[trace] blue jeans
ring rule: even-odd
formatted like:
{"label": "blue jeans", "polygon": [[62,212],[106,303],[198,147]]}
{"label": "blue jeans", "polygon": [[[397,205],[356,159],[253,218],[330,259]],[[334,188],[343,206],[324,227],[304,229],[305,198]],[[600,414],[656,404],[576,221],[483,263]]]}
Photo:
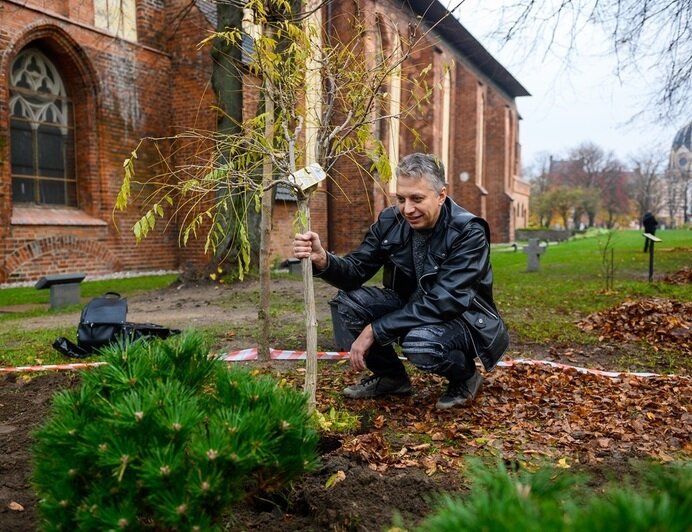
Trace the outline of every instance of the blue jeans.
{"label": "blue jeans", "polygon": [[[466,325],[460,317],[448,322],[421,326],[411,329],[399,340],[404,357],[420,370],[440,375],[454,381],[468,380],[476,371],[469,333]],[[365,326],[380,317],[403,307],[406,303],[391,289],[369,286],[365,286],[349,292],[339,291],[333,300],[343,324],[355,340]],[[376,342],[371,346],[365,359],[367,368],[377,376],[405,377],[406,373],[405,367],[397,355],[392,344],[382,346]]]}

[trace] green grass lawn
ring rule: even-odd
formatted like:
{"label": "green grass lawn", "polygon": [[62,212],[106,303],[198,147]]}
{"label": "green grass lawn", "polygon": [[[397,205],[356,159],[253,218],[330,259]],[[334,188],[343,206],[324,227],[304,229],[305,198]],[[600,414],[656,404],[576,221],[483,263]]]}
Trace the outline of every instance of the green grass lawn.
{"label": "green grass lawn", "polygon": [[[547,345],[563,342],[575,342],[588,345],[596,343],[596,336],[581,332],[574,323],[592,313],[614,306],[629,298],[646,297],[662,297],[683,301],[692,301],[692,288],[688,285],[677,285],[661,282],[663,277],[692,265],[692,230],[661,230],[658,235],[663,241],[655,247],[654,282],[648,282],[649,255],[643,252],[643,238],[640,231],[615,231],[609,241],[606,234],[599,234],[550,245],[541,258],[539,272],[526,272],[527,258],[520,246],[518,251],[503,245],[493,246],[492,261],[495,274],[495,292],[497,303],[513,334],[522,342]],[[0,313],[0,366],[7,366],[43,363],[64,363],[66,359],[50,346],[57,336],[75,337],[76,324],[68,329],[52,328],[28,332],[6,325],[10,319],[47,315],[57,312],[75,312],[75,307],[54,311],[48,310],[49,291],[30,288],[0,288],[0,309],[14,305],[37,304],[35,309]],[[166,287],[176,279],[174,275],[82,282],[81,291],[83,302],[106,291],[115,291],[126,296]],[[287,340],[281,344],[293,346],[291,339],[299,340],[305,336],[303,319],[283,319],[271,336],[283,335]],[[302,313],[302,306],[273,296],[271,313],[273,317]],[[612,290],[606,290],[603,266],[603,251],[607,244],[608,258],[612,249],[614,272]],[[203,332],[213,339],[222,338],[225,331],[216,325]],[[258,302],[256,295],[245,293],[242,297]],[[322,283],[317,281],[314,288],[318,291]],[[248,323],[245,328],[253,328],[254,324]]]}
{"label": "green grass lawn", "polygon": [[[102,295],[108,291],[113,291],[125,296],[166,287],[176,280],[177,275],[168,274],[153,276],[143,276],[119,279],[87,281],[81,283],[80,290],[82,298],[86,300]],[[37,304],[50,304],[50,289],[38,290],[33,287],[13,287],[0,289],[0,308],[14,305]]]}

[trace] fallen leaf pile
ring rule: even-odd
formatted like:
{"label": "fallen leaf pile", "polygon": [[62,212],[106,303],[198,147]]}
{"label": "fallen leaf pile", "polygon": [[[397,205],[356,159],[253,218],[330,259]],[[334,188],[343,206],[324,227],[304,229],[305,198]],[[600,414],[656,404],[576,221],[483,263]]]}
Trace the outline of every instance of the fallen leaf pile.
{"label": "fallen leaf pile", "polygon": [[686,267],[681,270],[672,274],[667,275],[663,278],[663,282],[670,284],[688,284],[692,283],[692,268]]}
{"label": "fallen leaf pile", "polygon": [[418,373],[412,377],[415,393],[411,396],[340,402],[339,396],[345,373],[327,365],[321,374],[318,389],[317,403],[320,410],[336,405],[370,421],[359,434],[340,435],[343,444],[337,452],[356,455],[376,471],[412,467],[421,468],[430,475],[461,467],[467,455],[490,455],[518,461],[546,460],[566,469],[573,464],[597,464],[601,462],[646,457],[661,461],[688,459],[692,456],[692,378],[687,376],[637,377],[625,374],[617,378],[537,365],[517,365],[486,372],[481,394],[469,406],[442,411],[435,410],[435,403],[445,387],[442,378]]}
{"label": "fallen leaf pile", "polygon": [[628,299],[616,307],[590,315],[576,324],[579,328],[588,332],[593,331],[599,333],[599,341],[633,341],[644,340],[650,344],[656,349],[662,348],[675,349],[689,353],[692,349],[692,303],[678,302],[672,300],[659,298],[647,298],[634,300]]}

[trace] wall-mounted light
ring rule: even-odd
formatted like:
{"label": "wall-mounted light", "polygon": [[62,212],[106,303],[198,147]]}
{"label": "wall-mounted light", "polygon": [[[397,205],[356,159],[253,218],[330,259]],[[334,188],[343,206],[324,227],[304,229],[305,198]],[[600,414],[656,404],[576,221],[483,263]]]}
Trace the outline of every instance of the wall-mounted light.
{"label": "wall-mounted light", "polygon": [[461,182],[466,182],[469,180],[469,176],[468,172],[464,171],[459,174],[459,178]]}

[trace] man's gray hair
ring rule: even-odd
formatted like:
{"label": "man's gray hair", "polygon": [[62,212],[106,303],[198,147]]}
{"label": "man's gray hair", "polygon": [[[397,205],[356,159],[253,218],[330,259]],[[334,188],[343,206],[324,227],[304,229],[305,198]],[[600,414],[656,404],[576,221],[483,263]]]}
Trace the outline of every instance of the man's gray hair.
{"label": "man's gray hair", "polygon": [[430,183],[435,191],[439,193],[446,185],[444,165],[440,159],[433,154],[413,153],[401,158],[396,169],[396,177],[410,177],[416,179],[424,178]]}

